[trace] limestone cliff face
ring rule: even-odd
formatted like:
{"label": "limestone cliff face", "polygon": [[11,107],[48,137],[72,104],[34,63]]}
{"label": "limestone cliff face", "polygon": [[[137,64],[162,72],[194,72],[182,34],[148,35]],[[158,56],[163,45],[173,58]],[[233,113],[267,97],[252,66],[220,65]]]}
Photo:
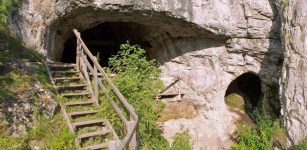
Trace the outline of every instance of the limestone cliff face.
{"label": "limestone cliff face", "polygon": [[197,31],[183,33],[179,30],[170,32],[173,36],[194,35],[240,38],[274,38],[279,37],[279,33],[278,24],[273,20],[276,20],[276,13],[273,3],[266,0],[257,1],[251,0],[244,0],[240,1],[232,0],[208,0],[210,1],[196,0],[191,1],[185,0],[148,0],[144,1],[126,0],[72,0],[62,1],[46,0],[42,1],[38,0],[26,0],[20,11],[16,14],[12,14],[11,19],[12,28],[18,32],[24,39],[38,46],[42,52],[49,50],[48,55],[56,59],[60,58],[62,46],[54,46],[53,40],[59,45],[71,35],[71,29],[76,28],[82,31],[92,27],[103,22],[128,22],[130,21],[144,24],[165,26],[163,28],[174,28],[174,26],[187,26],[191,29],[197,29]]}
{"label": "limestone cliff face", "polygon": [[290,0],[288,1],[284,1],[281,3],[282,11],[282,34],[283,46],[285,50],[285,57],[281,81],[281,91],[282,113],[284,124],[293,143],[297,143],[302,140],[307,138],[307,7],[306,9],[307,1],[305,0]]}
{"label": "limestone cliff face", "polygon": [[[306,20],[298,16],[306,16],[306,9],[303,4],[297,4],[293,1],[289,1],[290,7],[283,14],[284,30],[293,35],[302,35],[283,39],[284,43],[280,41],[280,18],[278,10],[274,2],[270,0],[154,0],[42,0],[26,0],[20,10],[10,16],[11,28],[27,42],[36,45],[41,52],[46,54],[49,59],[61,60],[65,42],[73,36],[72,29],[76,28],[80,31],[84,31],[104,22],[134,22],[141,26],[133,26],[125,25],[125,29],[117,28],[125,31],[123,37],[131,37],[149,42],[152,47],[149,51],[153,57],[159,61],[162,72],[161,79],[168,84],[172,78],[179,77],[183,80],[175,87],[185,93],[185,98],[199,106],[198,115],[194,119],[186,120],[171,120],[165,123],[164,127],[165,131],[175,131],[165,136],[170,138],[175,133],[182,129],[188,129],[194,144],[194,149],[215,149],[228,148],[231,144],[229,136],[233,131],[235,127],[232,121],[232,114],[228,112],[224,99],[225,92],[231,81],[243,73],[250,72],[258,75],[261,81],[262,99],[264,103],[263,108],[268,111],[279,113],[280,108],[282,107],[285,124],[293,141],[297,141],[306,135],[306,104],[306,24]],[[286,56],[284,65],[283,80],[279,86],[279,82],[284,55]],[[278,90],[282,84],[282,106],[280,106]],[[282,45],[287,49],[284,54]]]}

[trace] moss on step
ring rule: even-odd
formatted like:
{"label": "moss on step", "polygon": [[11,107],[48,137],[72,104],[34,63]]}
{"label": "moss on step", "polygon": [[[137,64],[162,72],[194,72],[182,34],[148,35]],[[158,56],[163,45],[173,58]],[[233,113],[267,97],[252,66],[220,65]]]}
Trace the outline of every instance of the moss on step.
{"label": "moss on step", "polygon": [[60,102],[64,104],[64,103],[71,102],[81,102],[88,101],[90,100],[89,96],[76,96],[69,98],[59,95],[57,95],[57,98],[56,98],[58,102]]}
{"label": "moss on step", "polygon": [[97,113],[93,114],[89,114],[78,117],[75,117],[70,120],[73,122],[78,122],[87,121],[94,120],[103,119],[103,116],[102,116]]}
{"label": "moss on step", "polygon": [[67,114],[68,113],[73,112],[77,112],[86,111],[95,110],[99,109],[99,106],[95,105],[91,105],[87,106],[67,106],[66,109]]}
{"label": "moss on step", "polygon": [[112,136],[109,132],[108,134],[99,136],[91,137],[83,140],[81,146],[84,147],[90,146],[98,144],[101,144],[109,141],[112,140]]}
{"label": "moss on step", "polygon": [[91,126],[93,127],[88,127],[78,128],[76,132],[77,136],[78,135],[85,133],[93,132],[98,131],[107,130],[106,126]]}

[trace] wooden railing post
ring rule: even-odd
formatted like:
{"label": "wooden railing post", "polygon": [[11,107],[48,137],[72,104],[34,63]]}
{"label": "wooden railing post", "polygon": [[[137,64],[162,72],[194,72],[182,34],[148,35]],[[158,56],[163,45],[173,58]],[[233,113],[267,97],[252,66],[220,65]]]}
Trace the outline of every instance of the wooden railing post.
{"label": "wooden railing post", "polygon": [[80,64],[81,50],[80,51],[81,45],[78,39],[77,38],[77,43],[76,52],[77,50],[76,59],[76,67],[77,71],[80,71]]}
{"label": "wooden railing post", "polygon": [[114,141],[110,141],[108,144],[108,146],[109,150],[120,150],[121,148],[120,149],[121,145],[121,141],[120,140],[116,140]]}
{"label": "wooden railing post", "polygon": [[[130,114],[130,121],[128,121],[128,134],[130,130],[131,133],[132,131],[132,135],[133,134],[129,145],[129,149],[135,150],[138,148],[136,147],[137,143],[136,128],[134,127],[136,124],[136,122]],[[132,110],[134,111],[134,107],[131,105],[130,105]]]}
{"label": "wooden railing post", "polygon": [[128,133],[131,132],[132,133],[132,137],[129,144],[129,149],[135,150],[136,148],[137,141],[136,136],[136,131],[134,127],[135,125],[135,121],[128,121]]}
{"label": "wooden railing post", "polygon": [[[77,50],[79,50],[80,56],[77,61],[78,61],[80,67],[80,71],[82,71],[85,79],[87,80],[88,87],[92,94],[92,99],[96,99],[97,104],[99,105],[98,101],[99,95],[99,86],[108,98],[111,105],[117,114],[121,119],[125,125],[127,133],[124,139],[122,140],[113,141],[109,142],[109,149],[113,150],[130,148],[131,149],[137,149],[139,142],[136,135],[136,129],[138,121],[138,117],[132,105],[130,105],[122,94],[111,80],[103,69],[97,61],[97,58],[92,54],[83,41],[79,32],[75,29],[73,29],[78,41],[77,43],[79,46]],[[114,101],[107,96],[108,91],[103,84],[100,78],[98,78],[98,73],[102,74],[103,78],[110,87],[119,100],[129,114],[130,116],[129,122],[123,114],[120,109]],[[89,76],[89,72],[93,74],[94,78],[94,86],[91,82]],[[89,59],[93,64],[93,68],[91,63],[87,60]]]}
{"label": "wooden railing post", "polygon": [[[98,73],[97,68],[94,64],[94,71],[93,75],[94,79],[94,93],[96,97],[96,98],[99,102],[99,98],[98,83]],[[97,58],[95,57],[96,62],[97,60]]]}

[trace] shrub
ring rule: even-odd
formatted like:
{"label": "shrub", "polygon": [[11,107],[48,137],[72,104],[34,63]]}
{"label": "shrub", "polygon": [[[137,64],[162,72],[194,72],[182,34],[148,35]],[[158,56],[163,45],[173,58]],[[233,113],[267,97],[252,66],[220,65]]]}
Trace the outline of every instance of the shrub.
{"label": "shrub", "polygon": [[233,149],[236,150],[246,150],[244,149],[253,150],[268,150],[273,149],[273,145],[277,142],[284,144],[285,144],[286,136],[283,129],[280,127],[279,122],[273,123],[273,118],[270,117],[261,113],[256,110],[251,115],[257,126],[257,127],[252,129],[247,127],[247,126],[239,124],[238,127],[237,135],[236,140],[237,143],[233,145]]}
{"label": "shrub", "polygon": [[155,102],[153,98],[158,91],[162,88],[162,82],[158,80],[159,70],[156,66],[156,62],[153,60],[147,60],[144,49],[137,45],[131,45],[128,43],[120,45],[120,51],[109,59],[110,68],[108,72],[117,73],[113,80],[114,82],[128,101],[128,102],[134,106],[135,110],[139,117],[139,121],[137,131],[141,139],[141,149],[165,149],[169,146],[167,142],[161,135],[156,121],[164,105],[159,102]]}
{"label": "shrub", "polygon": [[172,150],[191,150],[192,148],[190,143],[189,138],[188,132],[183,132],[185,133],[177,134],[175,135],[173,144],[172,146]]}

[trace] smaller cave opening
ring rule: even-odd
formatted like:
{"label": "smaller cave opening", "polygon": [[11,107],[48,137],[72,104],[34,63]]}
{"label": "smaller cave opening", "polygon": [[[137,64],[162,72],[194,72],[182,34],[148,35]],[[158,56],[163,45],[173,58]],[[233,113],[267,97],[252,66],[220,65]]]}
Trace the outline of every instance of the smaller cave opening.
{"label": "smaller cave opening", "polygon": [[[98,25],[85,31],[81,32],[82,39],[89,49],[94,56],[98,56],[99,62],[101,66],[105,67],[109,67],[108,61],[111,56],[116,54],[120,49],[120,45],[129,41],[130,44],[137,44],[146,50],[147,49],[151,49],[152,47],[151,43],[147,41],[141,36],[139,34],[150,28],[145,25],[143,25],[131,22],[106,22]],[[63,51],[61,61],[65,63],[75,63],[76,59],[76,41],[77,43],[76,37],[72,37],[65,42]]]}
{"label": "smaller cave opening", "polygon": [[[260,78],[256,75],[252,73],[244,73],[231,82],[226,91],[225,96],[225,100],[227,100],[227,97],[232,94],[238,95],[237,96],[237,98],[241,97],[243,99],[242,106],[245,112],[249,113],[256,109],[260,101],[262,95],[261,88],[261,82]],[[240,103],[238,102],[233,102],[236,103]]]}

